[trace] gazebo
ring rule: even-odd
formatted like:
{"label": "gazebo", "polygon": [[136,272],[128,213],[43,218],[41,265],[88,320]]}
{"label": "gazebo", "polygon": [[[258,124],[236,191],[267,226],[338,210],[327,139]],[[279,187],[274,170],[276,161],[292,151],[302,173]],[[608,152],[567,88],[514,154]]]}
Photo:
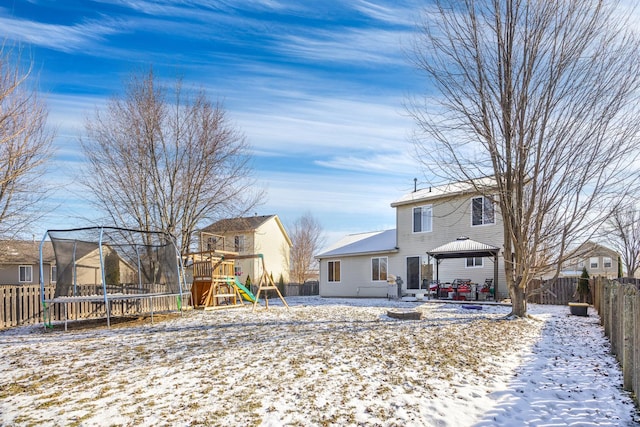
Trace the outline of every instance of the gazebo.
{"label": "gazebo", "polygon": [[494,295],[498,296],[498,262],[499,248],[491,245],[472,240],[465,236],[462,236],[453,241],[435,248],[426,253],[436,260],[436,279],[439,283],[439,264],[441,259],[455,259],[473,257],[491,257],[494,261]]}

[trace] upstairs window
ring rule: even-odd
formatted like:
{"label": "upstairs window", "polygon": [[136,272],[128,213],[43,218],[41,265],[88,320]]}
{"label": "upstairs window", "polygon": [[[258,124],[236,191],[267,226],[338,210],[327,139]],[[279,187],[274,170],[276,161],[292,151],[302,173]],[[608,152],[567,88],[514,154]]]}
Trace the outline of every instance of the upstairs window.
{"label": "upstairs window", "polygon": [[599,263],[598,257],[590,257],[590,268],[593,269],[598,269]]}
{"label": "upstairs window", "polygon": [[57,269],[56,265],[51,265],[51,273],[50,280],[53,284],[54,283],[57,281]]}
{"label": "upstairs window", "polygon": [[241,235],[234,237],[234,251],[237,252],[243,252],[245,248],[245,236]]}
{"label": "upstairs window", "polygon": [[612,258],[610,257],[603,257],[603,268],[611,268],[612,266]]}
{"label": "upstairs window", "polygon": [[426,232],[432,232],[432,205],[427,206],[422,206],[413,208],[413,233]]}
{"label": "upstairs window", "polygon": [[472,199],[472,225],[475,226],[491,224],[495,224],[495,215],[494,204],[492,199],[487,197],[482,196],[480,197],[476,197]]}

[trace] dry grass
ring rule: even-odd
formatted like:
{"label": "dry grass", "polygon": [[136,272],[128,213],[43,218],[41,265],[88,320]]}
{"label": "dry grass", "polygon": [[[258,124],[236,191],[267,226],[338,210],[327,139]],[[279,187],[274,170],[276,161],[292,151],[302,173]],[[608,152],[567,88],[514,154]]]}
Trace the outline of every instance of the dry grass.
{"label": "dry grass", "polygon": [[503,369],[504,362],[528,349],[539,336],[542,323],[531,320],[504,320],[504,312],[475,312],[426,304],[419,307],[424,319],[417,321],[397,321],[385,316],[388,304],[381,300],[369,306],[331,305],[293,305],[290,311],[278,305],[253,313],[248,309],[212,312],[190,311],[183,317],[154,317],[154,325],[142,318],[110,328],[75,328],[67,333],[30,328],[22,335],[0,335],[3,351],[0,402],[5,423],[23,425],[100,423],[108,418],[110,425],[223,425],[266,425],[276,421],[290,425],[337,425],[360,424],[401,425],[398,411],[417,417],[425,416],[420,402],[438,398],[444,390],[452,400],[472,383],[481,393],[512,374]]}

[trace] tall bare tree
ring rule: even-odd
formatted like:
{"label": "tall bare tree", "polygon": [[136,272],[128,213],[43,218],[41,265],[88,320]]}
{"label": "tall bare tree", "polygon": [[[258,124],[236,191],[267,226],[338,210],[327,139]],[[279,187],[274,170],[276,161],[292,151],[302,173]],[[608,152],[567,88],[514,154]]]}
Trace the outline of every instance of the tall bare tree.
{"label": "tall bare tree", "polygon": [[2,45],[0,49],[0,235],[16,235],[42,216],[39,204],[46,195],[46,188],[43,184],[42,175],[46,169],[47,162],[53,154],[52,143],[55,133],[47,127],[48,109],[38,95],[37,89],[30,84],[31,68],[23,68],[21,61],[21,54],[19,50]]}
{"label": "tall bare tree", "polygon": [[604,228],[606,233],[606,239],[613,248],[621,254],[621,258],[626,268],[628,277],[634,277],[637,271],[640,270],[640,210],[637,204],[629,204],[618,207],[613,213],[606,223]]}
{"label": "tall bare tree", "polygon": [[152,70],[142,75],[132,75],[125,85],[124,95],[112,98],[104,110],[99,110],[85,123],[86,137],[81,139],[81,145],[90,165],[84,173],[84,183],[92,193],[101,212],[114,223],[144,230],[162,230],[177,235],[182,252],[189,248],[192,234],[201,221],[244,214],[258,203],[262,193],[255,190],[250,161],[250,147],[246,139],[230,122],[221,104],[210,101],[204,91],[185,91],[179,79],[172,88],[161,85]]}
{"label": "tall bare tree", "polygon": [[293,224],[290,233],[290,237],[293,244],[290,254],[291,262],[291,276],[294,281],[298,283],[303,283],[313,276],[317,263],[314,256],[324,242],[322,226],[314,216],[309,212],[296,219]]}
{"label": "tall bare tree", "polygon": [[541,271],[562,263],[566,248],[586,239],[603,221],[634,184],[631,180],[638,176],[636,160],[638,155],[638,89],[640,85],[640,60],[638,39],[613,1],[569,0],[435,0],[433,7],[425,10],[424,19],[414,46],[415,62],[429,80],[425,98],[410,100],[409,109],[418,126],[415,141],[418,155],[428,173],[445,180],[470,180],[489,176],[492,185],[477,187],[478,191],[489,196],[497,195],[496,206],[503,217],[505,273],[514,316],[526,316],[526,284]]}

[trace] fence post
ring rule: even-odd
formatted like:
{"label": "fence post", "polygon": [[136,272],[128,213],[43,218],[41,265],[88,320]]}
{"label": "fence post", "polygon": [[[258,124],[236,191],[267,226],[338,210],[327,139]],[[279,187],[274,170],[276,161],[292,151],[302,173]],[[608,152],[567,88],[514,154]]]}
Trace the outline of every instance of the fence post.
{"label": "fence post", "polygon": [[611,340],[611,286],[612,288],[611,282],[607,281],[605,284],[603,293],[604,299],[602,306],[603,311],[601,314],[601,318],[603,322],[604,330],[606,336]]}
{"label": "fence post", "polygon": [[636,291],[633,299],[635,304],[633,313],[632,314],[634,325],[634,354],[633,359],[635,368],[633,372],[633,387],[636,403],[636,404],[640,405],[640,292]]}
{"label": "fence post", "polygon": [[634,361],[634,313],[635,309],[634,298],[636,293],[635,286],[624,285],[622,294],[623,302],[623,308],[622,337],[623,341],[622,346],[622,355],[623,387],[625,391],[633,391]]}

